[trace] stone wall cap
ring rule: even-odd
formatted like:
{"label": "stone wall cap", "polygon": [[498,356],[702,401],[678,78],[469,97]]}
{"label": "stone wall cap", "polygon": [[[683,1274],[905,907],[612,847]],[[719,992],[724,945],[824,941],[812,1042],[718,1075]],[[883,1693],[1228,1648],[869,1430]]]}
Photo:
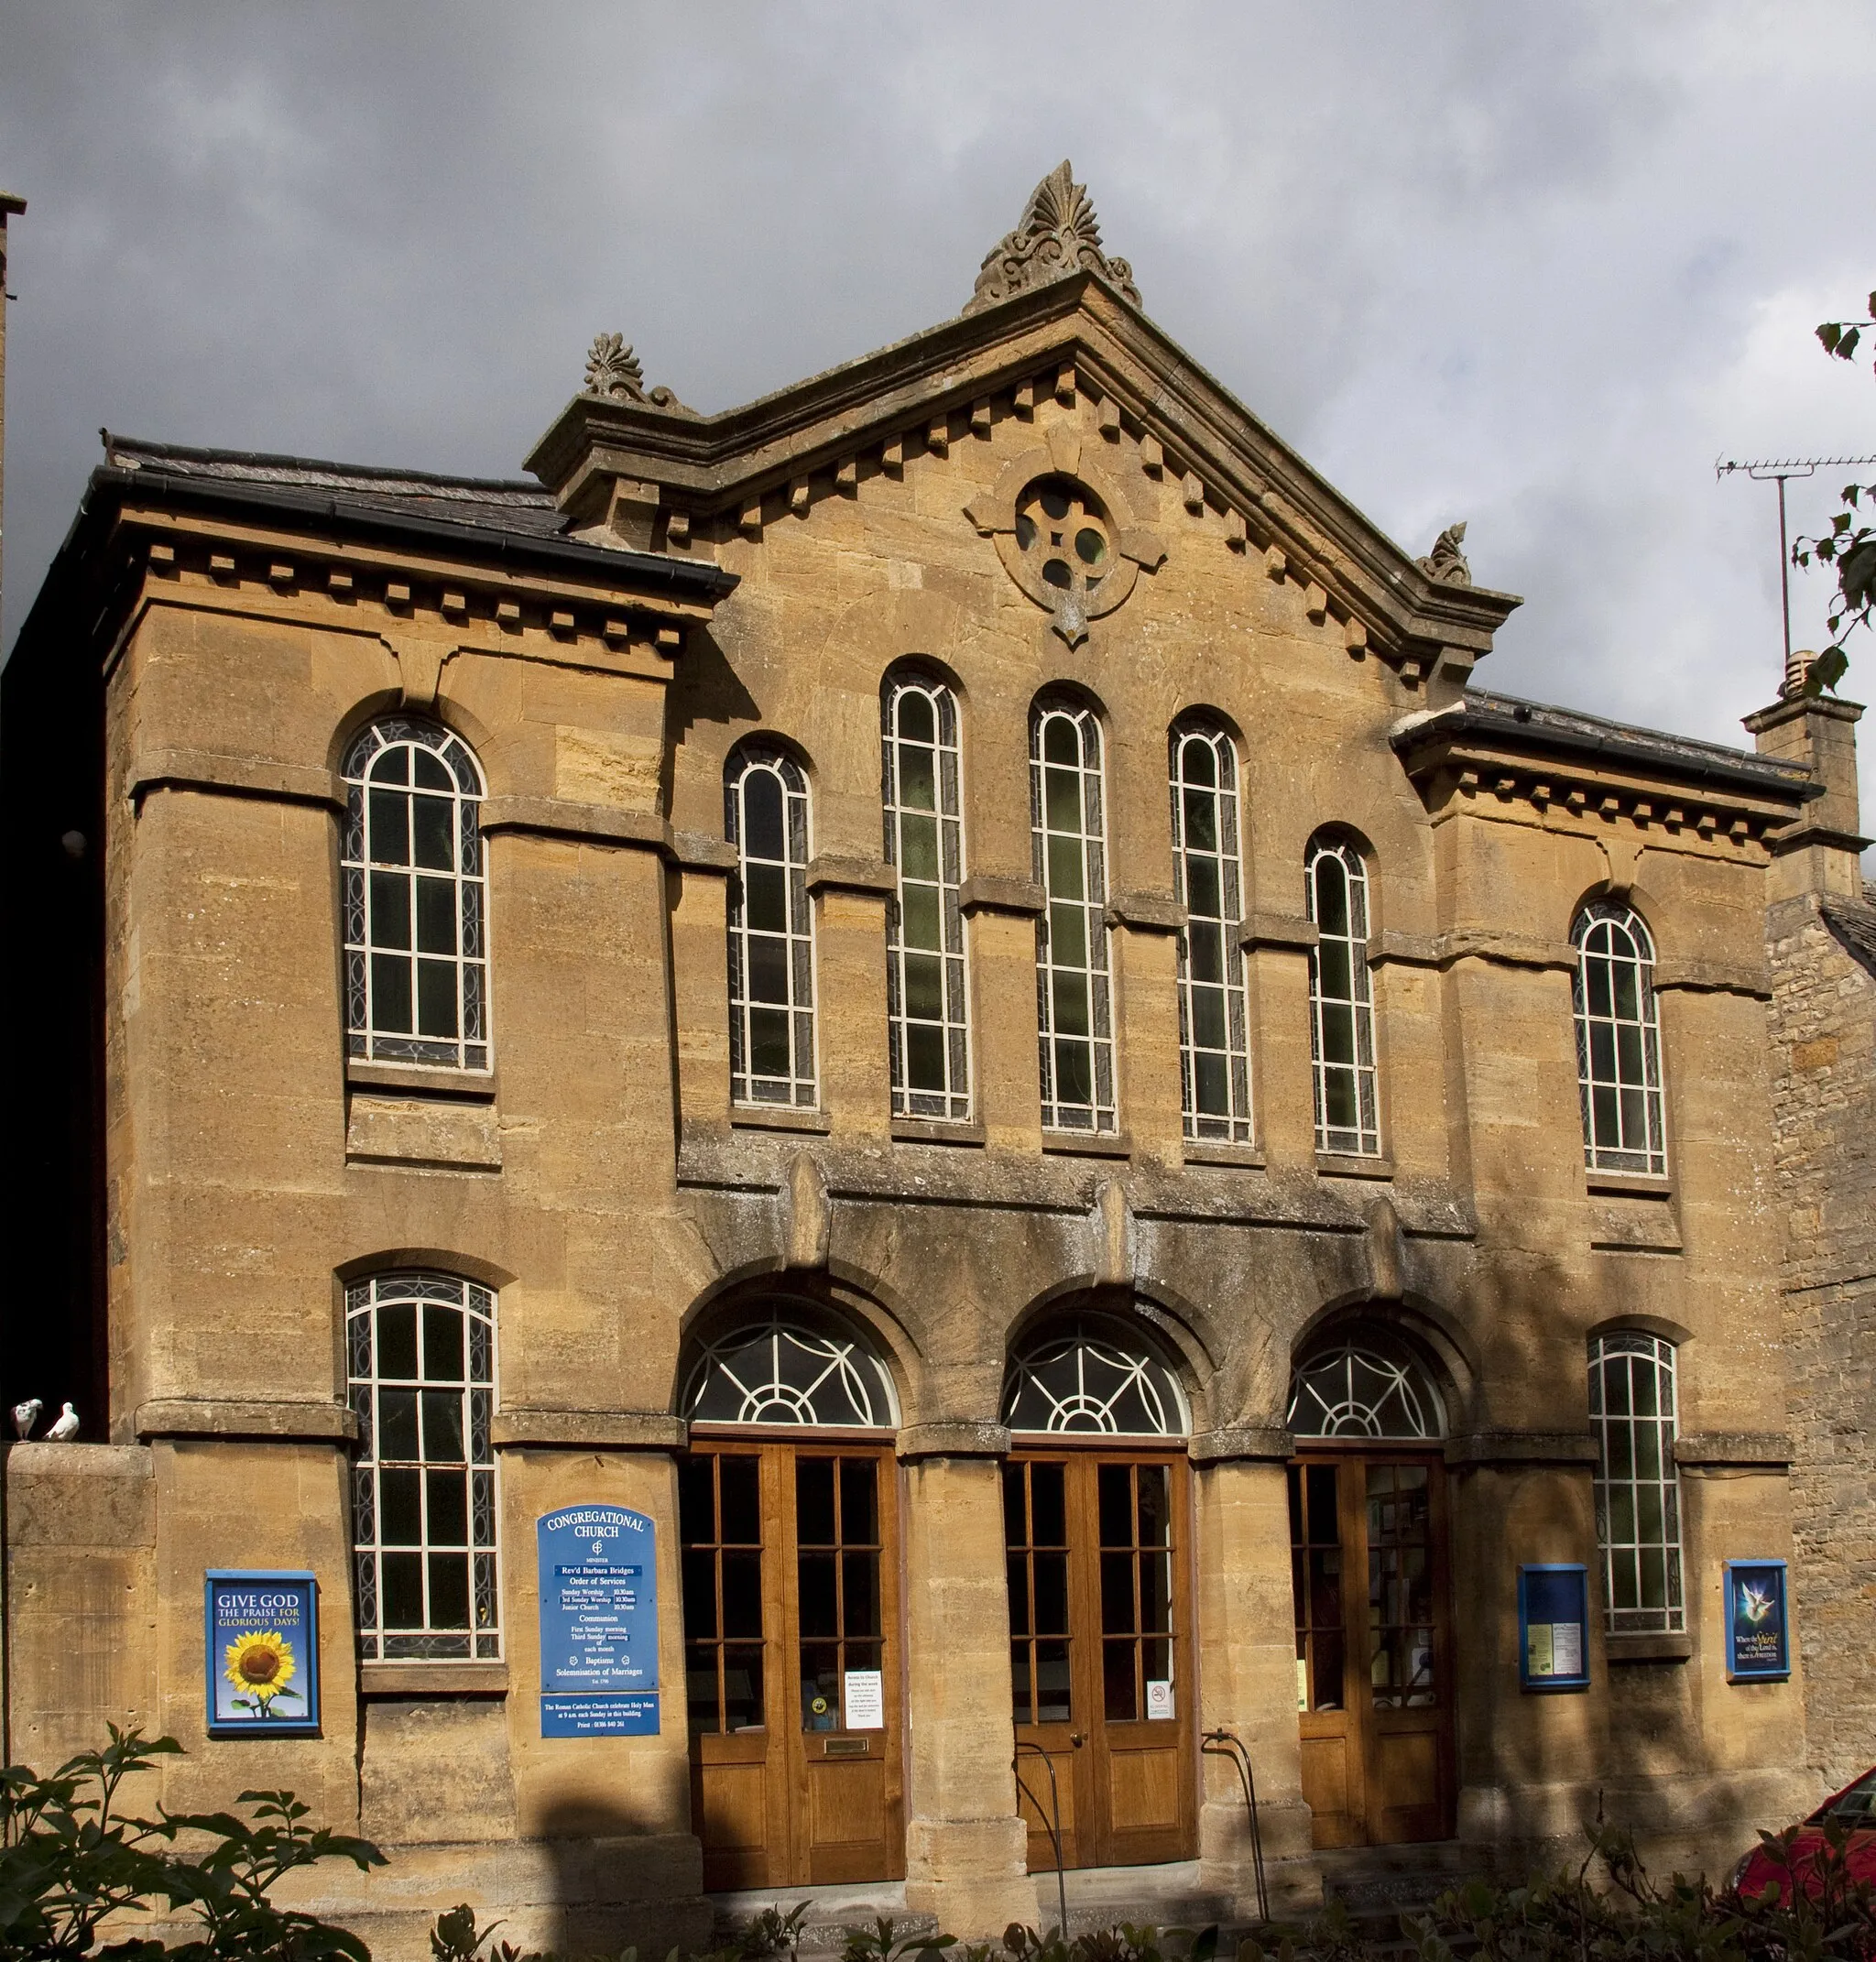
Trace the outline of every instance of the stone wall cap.
{"label": "stone wall cap", "polygon": [[1689,1467],[1758,1466],[1778,1468],[1789,1466],[1795,1459],[1793,1438],[1783,1433],[1686,1433],[1675,1440],[1674,1455],[1677,1465]]}
{"label": "stone wall cap", "polygon": [[1286,1462],[1295,1455],[1295,1442],[1288,1427],[1274,1425],[1242,1425],[1220,1427],[1193,1433],[1188,1443],[1188,1455],[1193,1463],[1199,1466],[1237,1462]]}
{"label": "stone wall cap", "polygon": [[1260,911],[1245,923],[1239,942],[1246,950],[1266,947],[1311,950],[1319,944],[1320,935],[1316,923],[1303,917]]}
{"label": "stone wall cap", "polygon": [[688,1444],[689,1427],[685,1420],[662,1412],[509,1407],[494,1415],[490,1432],[495,1445],[504,1448],[682,1450]]}
{"label": "stone wall cap", "polygon": [[902,1460],[933,1457],[1006,1457],[1010,1448],[1010,1431],[1003,1424],[966,1421],[936,1421],[900,1427],[896,1439],[896,1455]]}
{"label": "stone wall cap", "polygon": [[1045,910],[1045,897],[1039,882],[993,875],[977,873],[967,876],[959,888],[959,909],[967,918],[980,912],[1000,912],[1038,919]]}
{"label": "stone wall cap", "polygon": [[355,1441],[360,1432],[355,1413],[339,1403],[297,1400],[169,1399],[147,1401],[136,1412],[135,1429],[139,1439],[234,1438],[289,1442]]}
{"label": "stone wall cap", "polygon": [[824,853],[817,855],[806,867],[805,885],[811,894],[829,890],[890,897],[897,892],[898,878],[895,868],[882,860]]}
{"label": "stone wall cap", "polygon": [[1132,891],[1113,894],[1105,911],[1106,922],[1110,926],[1125,926],[1136,931],[1166,933],[1183,932],[1188,921],[1187,909],[1169,894]]}
{"label": "stone wall cap", "polygon": [[1589,1433],[1502,1429],[1481,1431],[1447,1440],[1445,1454],[1447,1464],[1455,1466],[1537,1465],[1593,1466],[1598,1462],[1598,1445]]}

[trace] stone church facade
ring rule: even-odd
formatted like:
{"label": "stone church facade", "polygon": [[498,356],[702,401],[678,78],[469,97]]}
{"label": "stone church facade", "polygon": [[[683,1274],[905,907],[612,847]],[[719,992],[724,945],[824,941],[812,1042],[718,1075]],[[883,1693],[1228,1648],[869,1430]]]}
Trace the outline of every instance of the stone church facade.
{"label": "stone church facade", "polygon": [[[428,1914],[462,1898],[564,1948],[701,1940],[714,1895],[874,1884],[965,1936],[1038,1918],[1036,1873],[1070,1869],[1173,1868],[1224,1914],[1249,1913],[1258,1884],[1243,1795],[1219,1732],[1249,1755],[1274,1904],[1306,1905],[1341,1848],[1444,1841],[1510,1865],[1574,1839],[1598,1800],[1663,1857],[1719,1865],[1816,1794],[1805,1742],[1806,1568],[1790,1681],[1728,1681],[1721,1564],[1794,1552],[1788,1386],[1764,925],[1771,881],[1817,933],[1821,821],[1817,712],[1783,701],[1751,755],[1497,695],[1473,681],[1515,598],[1471,583],[1460,528],[1407,557],[1152,324],[1065,167],[1043,182],[956,319],[744,408],[706,417],[680,405],[610,336],[517,482],[466,481],[113,439],[5,676],[12,917],[48,921],[42,959],[9,973],[14,1092],[51,1113],[9,1169],[33,1300],[6,1380],[80,1404],[84,1443],[15,1446],[6,1469],[10,1754],[44,1764],[126,1720],[182,1739],[161,1796],[185,1807],[283,1784],[387,1847],[390,1869],[324,1897],[389,1955],[421,1954]],[[631,1733],[550,1735],[541,1521],[612,1507],[648,1521],[659,1611]],[[220,1569],[316,1577],[322,1709],[304,1736],[210,1734],[203,1576]],[[1588,1622],[1544,1649],[1571,1691],[1525,1686],[1519,1569],[1585,1569]]]}

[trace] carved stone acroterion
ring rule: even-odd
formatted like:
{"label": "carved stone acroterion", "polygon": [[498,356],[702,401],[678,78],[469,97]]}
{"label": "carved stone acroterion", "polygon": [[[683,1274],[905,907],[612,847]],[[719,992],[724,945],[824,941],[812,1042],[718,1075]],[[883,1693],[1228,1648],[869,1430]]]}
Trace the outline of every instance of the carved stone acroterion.
{"label": "carved stone acroterion", "polygon": [[1104,255],[1096,212],[1085,186],[1073,182],[1071,163],[1065,159],[1033,191],[1020,223],[986,256],[965,313],[971,314],[1015,294],[1085,270],[1095,274],[1137,306],[1141,300],[1127,260]]}
{"label": "carved stone acroterion", "polygon": [[1434,581],[1459,586],[1469,586],[1472,583],[1470,568],[1462,548],[1467,523],[1460,521],[1444,529],[1437,537],[1430,553],[1418,561],[1419,565]]}
{"label": "carved stone acroterion", "polygon": [[597,334],[587,355],[584,393],[614,400],[628,401],[653,407],[678,409],[684,408],[670,388],[662,387],[646,389],[642,366],[630,344],[625,343],[620,332]]}

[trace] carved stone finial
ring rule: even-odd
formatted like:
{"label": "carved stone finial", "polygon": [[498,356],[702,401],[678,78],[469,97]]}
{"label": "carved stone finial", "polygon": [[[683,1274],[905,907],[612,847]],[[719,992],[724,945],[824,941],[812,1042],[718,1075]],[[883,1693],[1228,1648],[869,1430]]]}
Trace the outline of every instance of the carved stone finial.
{"label": "carved stone finial", "polygon": [[584,393],[614,400],[627,401],[676,410],[684,408],[669,387],[658,387],[648,391],[645,386],[642,366],[630,345],[625,343],[620,332],[597,334],[586,360]]}
{"label": "carved stone finial", "polygon": [[1073,182],[1071,163],[1065,159],[1034,190],[1020,223],[984,259],[972,298],[963,311],[968,315],[1020,292],[1084,270],[1095,273],[1137,306],[1141,302],[1127,260],[1104,255],[1096,215],[1085,186]]}
{"label": "carved stone finial", "polygon": [[1472,579],[1468,562],[1462,549],[1467,523],[1461,521],[1444,529],[1436,539],[1430,553],[1418,561],[1419,565],[1434,581],[1461,586],[1471,586]]}

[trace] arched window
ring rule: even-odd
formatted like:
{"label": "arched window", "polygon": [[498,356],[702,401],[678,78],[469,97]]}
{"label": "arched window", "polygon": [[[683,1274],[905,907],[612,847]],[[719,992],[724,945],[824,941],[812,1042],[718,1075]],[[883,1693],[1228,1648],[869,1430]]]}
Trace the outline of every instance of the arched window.
{"label": "arched window", "polygon": [[1577,951],[1574,1001],[1586,1163],[1592,1171],[1663,1176],[1667,1171],[1652,938],[1640,916],[1628,907],[1596,901],[1579,912],[1571,935]]}
{"label": "arched window", "polygon": [[1647,1333],[1621,1332],[1593,1339],[1589,1353],[1589,1408],[1598,1444],[1595,1497],[1598,1544],[1603,1557],[1607,1624],[1609,1632],[1678,1632],[1685,1630],[1678,1475],[1674,1455],[1677,1417],[1674,1344]]}
{"label": "arched window", "polygon": [[966,1120],[971,1110],[963,922],[958,890],[965,873],[956,704],[951,691],[940,682],[907,674],[890,679],[882,697],[882,787],[886,856],[897,874],[897,893],[889,913],[889,1000],[893,1115],[901,1117]]}
{"label": "arched window", "polygon": [[1116,1128],[1111,1003],[1105,911],[1107,896],[1101,731],[1092,709],[1060,701],[1038,704],[1031,717],[1031,819],[1035,876],[1043,889],[1047,908],[1037,930],[1039,1043],[1042,1126],[1047,1129],[1112,1132]]}
{"label": "arched window", "polygon": [[1310,958],[1310,996],[1317,1150],[1328,1153],[1371,1156],[1380,1154],[1373,1011],[1366,948],[1369,930],[1368,878],[1360,854],[1347,842],[1319,839],[1312,844],[1307,859],[1306,895],[1308,916],[1317,926],[1319,941]]}
{"label": "arched window", "polygon": [[1175,893],[1187,910],[1188,923],[1178,943],[1182,1080],[1184,1134],[1191,1139],[1249,1142],[1251,1128],[1241,912],[1236,752],[1229,737],[1216,728],[1176,726],[1171,736],[1171,790]]}
{"label": "arched window", "polygon": [[438,725],[402,716],[376,721],[354,742],[344,764],[349,812],[342,854],[349,1054],[362,1059],[485,1072],[489,1065],[485,877],[477,812],[485,790],[479,766],[462,740]]}
{"label": "arched window", "polygon": [[1013,1431],[1166,1437],[1185,1436],[1190,1417],[1178,1378],[1138,1330],[1107,1317],[1087,1317],[1055,1324],[1025,1345],[1012,1357],[1006,1378],[1002,1412],[1003,1422]]}
{"label": "arched window", "polygon": [[861,1335],[780,1304],[758,1319],[739,1323],[724,1335],[701,1345],[685,1379],[680,1412],[692,1422],[834,1427],[891,1427],[897,1423],[897,1405],[890,1374],[879,1353]]}
{"label": "arched window", "polygon": [[1312,1353],[1294,1370],[1286,1425],[1297,1439],[1428,1440],[1443,1437],[1445,1426],[1442,1400],[1429,1374],[1413,1356],[1382,1334],[1364,1329]]}
{"label": "arched window", "polygon": [[495,1298],[488,1289],[431,1271],[378,1275],[348,1286],[346,1328],[350,1404],[360,1429],[352,1471],[352,1519],[360,1653],[367,1660],[493,1660],[500,1658],[496,1480],[491,1437],[495,1378]]}
{"label": "arched window", "polygon": [[738,852],[738,874],[730,889],[728,950],[733,1100],[739,1104],[813,1107],[816,1101],[813,930],[805,875],[811,851],[806,778],[793,759],[771,744],[752,741],[734,751],[725,768],[725,836]]}

